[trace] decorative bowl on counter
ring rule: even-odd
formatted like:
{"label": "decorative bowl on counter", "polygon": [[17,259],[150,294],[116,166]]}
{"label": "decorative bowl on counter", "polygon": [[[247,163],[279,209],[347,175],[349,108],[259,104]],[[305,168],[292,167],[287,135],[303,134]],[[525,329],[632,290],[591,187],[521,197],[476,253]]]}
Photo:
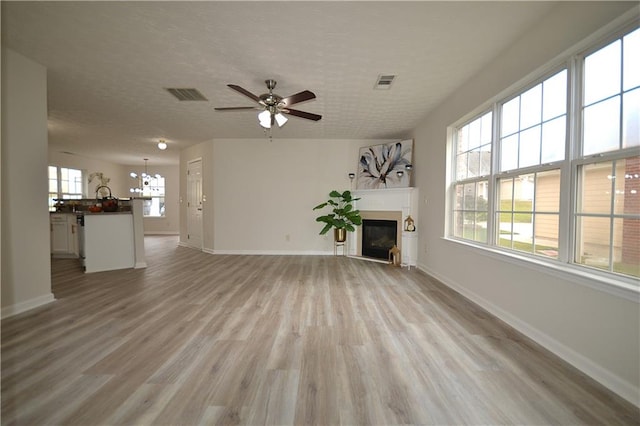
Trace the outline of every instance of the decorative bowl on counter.
{"label": "decorative bowl on counter", "polygon": [[89,207],[88,210],[93,213],[101,212],[103,207],[95,205]]}

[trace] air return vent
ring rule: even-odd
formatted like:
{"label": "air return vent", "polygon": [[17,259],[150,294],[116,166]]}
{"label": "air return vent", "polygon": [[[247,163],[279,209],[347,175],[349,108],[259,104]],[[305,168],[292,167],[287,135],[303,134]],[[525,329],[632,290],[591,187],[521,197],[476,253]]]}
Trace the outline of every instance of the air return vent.
{"label": "air return vent", "polygon": [[182,101],[207,101],[208,99],[203,95],[197,89],[191,88],[166,88],[166,90],[179,100]]}
{"label": "air return vent", "polygon": [[396,76],[394,75],[379,75],[376,83],[374,87],[374,89],[383,90],[389,90]]}

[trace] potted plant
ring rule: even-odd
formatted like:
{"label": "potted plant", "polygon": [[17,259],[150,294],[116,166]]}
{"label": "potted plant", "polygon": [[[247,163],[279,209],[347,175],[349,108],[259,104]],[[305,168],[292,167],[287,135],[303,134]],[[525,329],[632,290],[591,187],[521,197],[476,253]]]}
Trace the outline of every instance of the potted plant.
{"label": "potted plant", "polygon": [[360,198],[353,198],[350,191],[347,190],[341,193],[335,190],[330,192],[330,198],[325,202],[317,206],[312,210],[319,210],[324,208],[330,206],[332,212],[327,214],[317,217],[315,221],[324,223],[325,225],[319,235],[325,235],[330,229],[334,228],[334,240],[337,242],[344,242],[346,239],[346,231],[355,232],[355,226],[362,225],[362,219],[359,210],[355,210],[352,203]]}

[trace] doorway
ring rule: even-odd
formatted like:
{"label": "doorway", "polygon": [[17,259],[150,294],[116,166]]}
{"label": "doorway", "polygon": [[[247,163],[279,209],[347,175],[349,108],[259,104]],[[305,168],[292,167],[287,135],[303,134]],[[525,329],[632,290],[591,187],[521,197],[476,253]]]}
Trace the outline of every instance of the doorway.
{"label": "doorway", "polygon": [[202,217],[203,209],[202,186],[202,159],[197,159],[188,162],[187,171],[187,245],[194,248],[203,249],[203,224]]}

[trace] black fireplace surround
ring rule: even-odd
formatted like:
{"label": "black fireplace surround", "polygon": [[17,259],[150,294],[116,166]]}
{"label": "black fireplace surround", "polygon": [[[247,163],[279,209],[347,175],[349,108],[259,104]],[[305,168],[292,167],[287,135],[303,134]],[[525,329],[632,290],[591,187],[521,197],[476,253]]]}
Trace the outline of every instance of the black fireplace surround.
{"label": "black fireplace surround", "polygon": [[397,221],[391,220],[372,220],[364,219],[362,222],[362,256],[380,259],[388,260],[389,254],[389,250],[395,245],[397,245]]}

